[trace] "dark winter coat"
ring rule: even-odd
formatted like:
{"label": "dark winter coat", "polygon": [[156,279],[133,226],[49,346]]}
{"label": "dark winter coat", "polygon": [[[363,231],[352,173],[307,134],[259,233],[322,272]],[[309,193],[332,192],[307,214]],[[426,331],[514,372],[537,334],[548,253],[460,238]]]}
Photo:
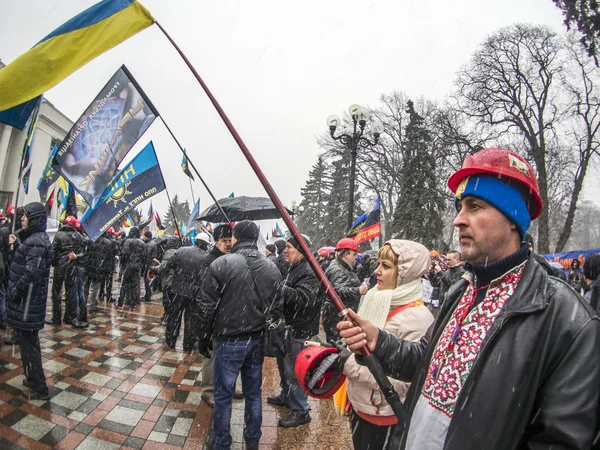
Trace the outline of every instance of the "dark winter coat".
{"label": "dark winter coat", "polygon": [[115,256],[115,247],[113,241],[109,240],[104,234],[95,242],[91,243],[88,249],[85,262],[86,262],[86,274],[91,281],[101,281],[112,272],[114,256]]}
{"label": "dark winter coat", "polygon": [[276,255],[273,253],[270,254],[265,257],[270,261],[273,262],[276,266],[278,265],[278,261]]}
{"label": "dark winter coat", "polygon": [[[490,329],[469,375],[459,395],[443,448],[450,450],[476,449],[543,448],[590,448],[593,439],[600,374],[600,360],[597,355],[600,344],[600,322],[587,303],[564,282],[548,275],[532,256],[528,260],[519,284]],[[416,343],[400,340],[380,330],[374,353],[390,377],[412,382],[405,404],[412,413],[426,380],[429,363],[441,334],[469,283],[463,280],[453,286],[431,331],[432,336]]]}
{"label": "dark winter coat", "polygon": [[285,254],[281,253],[276,259],[276,265],[281,274],[282,278],[285,278],[289,269],[289,265],[285,260]]}
{"label": "dark winter coat", "polygon": [[357,311],[361,295],[359,290],[361,283],[361,281],[349,265],[339,258],[337,258],[331,262],[325,273],[332,285],[346,307]]}
{"label": "dark winter coat", "polygon": [[318,294],[319,288],[319,283],[312,269],[305,258],[290,267],[287,277],[285,279],[280,292],[283,302],[283,312],[286,323],[292,326],[294,338],[302,339],[306,339],[319,333],[319,322],[321,306],[321,300]]}
{"label": "dark winter coat", "polygon": [[140,238],[127,238],[123,245],[120,258],[122,264],[125,270],[140,270],[144,267],[146,260],[146,245]]}
{"label": "dark winter coat", "polygon": [[7,318],[8,324],[17,329],[31,331],[43,329],[45,322],[47,295],[50,272],[52,261],[52,247],[46,231],[46,214],[44,206],[40,203],[34,203],[24,207],[29,219],[28,228],[20,233],[22,241],[16,250],[10,268],[7,297]]}
{"label": "dark winter coat", "polygon": [[171,289],[172,293],[191,298],[196,298],[200,293],[206,268],[201,268],[203,260],[209,256],[207,251],[197,246],[179,248],[168,261],[168,265],[173,274]]}
{"label": "dark winter coat", "polygon": [[210,266],[203,282],[200,302],[198,335],[200,340],[206,342],[212,337],[219,339],[246,339],[252,336],[259,336],[264,332],[266,320],[266,312],[275,300],[277,288],[282,279],[278,269],[260,253],[252,241],[241,240],[234,245],[231,253],[215,260]]}
{"label": "dark winter coat", "polygon": [[465,272],[465,267],[461,264],[453,267],[439,273],[439,299],[443,300],[445,296],[449,291],[452,285],[459,281]]}
{"label": "dark winter coat", "polygon": [[156,260],[158,257],[158,250],[156,242],[153,239],[146,242],[146,267],[151,267],[156,264],[155,258]]}
{"label": "dark winter coat", "polygon": [[181,240],[175,236],[168,236],[164,242],[159,246],[161,250],[160,253],[162,253],[160,265],[151,267],[151,272],[161,277],[161,285],[165,288],[170,289],[173,281],[173,269],[170,263],[170,260],[174,255],[176,251],[181,245]]}
{"label": "dark winter coat", "polygon": [[8,278],[9,269],[10,265],[9,236],[11,234],[11,230],[8,223],[0,225],[0,282],[5,282]]}
{"label": "dark winter coat", "polygon": [[76,264],[75,262],[69,260],[68,255],[71,251],[79,255],[84,244],[84,239],[82,235],[77,232],[74,228],[68,225],[64,225],[56,234],[52,242],[52,251],[53,255],[52,266],[57,270],[70,270],[74,268]]}

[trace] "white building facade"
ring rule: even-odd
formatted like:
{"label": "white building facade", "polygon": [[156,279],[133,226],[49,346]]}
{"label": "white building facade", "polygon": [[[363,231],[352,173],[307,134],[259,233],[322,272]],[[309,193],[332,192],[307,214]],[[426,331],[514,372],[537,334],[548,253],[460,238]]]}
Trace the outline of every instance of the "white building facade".
{"label": "white building facade", "polygon": [[[34,139],[31,150],[30,159],[32,167],[28,194],[25,194],[22,184],[19,188],[18,207],[34,201],[45,203],[47,199],[41,199],[37,187],[38,181],[47,162],[51,150],[55,143],[60,144],[73,125],[72,121],[63,114],[48,100],[44,99],[41,106]],[[19,167],[21,162],[21,157],[26,138],[28,124],[22,131],[6,124],[0,124],[0,209],[4,212],[9,205],[14,205],[17,197]],[[0,70],[4,65],[0,61]],[[52,188],[50,188],[48,195],[52,192]]]}

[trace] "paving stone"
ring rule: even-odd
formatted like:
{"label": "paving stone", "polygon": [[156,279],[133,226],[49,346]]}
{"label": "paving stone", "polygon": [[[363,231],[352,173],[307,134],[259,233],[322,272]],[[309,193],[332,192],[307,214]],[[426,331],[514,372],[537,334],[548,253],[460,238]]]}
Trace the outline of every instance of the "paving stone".
{"label": "paving stone", "polygon": [[39,440],[45,435],[53,428],[55,427],[55,424],[42,419],[34,415],[28,415],[10,427],[14,430],[31,438],[35,440]]}

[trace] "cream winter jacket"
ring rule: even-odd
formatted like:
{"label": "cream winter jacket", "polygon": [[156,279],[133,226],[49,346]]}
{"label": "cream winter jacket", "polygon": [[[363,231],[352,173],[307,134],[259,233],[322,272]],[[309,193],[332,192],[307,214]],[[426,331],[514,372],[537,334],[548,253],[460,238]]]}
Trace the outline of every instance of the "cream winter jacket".
{"label": "cream winter jacket", "polygon": [[[388,416],[395,415],[386,401],[375,380],[367,367],[357,363],[354,354],[349,357],[344,366],[344,373],[347,377],[347,387],[348,397],[354,409],[363,413],[376,416]],[[390,333],[399,338],[410,341],[419,341],[435,319],[425,305],[408,308],[393,316],[385,324],[384,331]],[[403,402],[408,391],[410,384],[405,382],[389,378]],[[412,303],[407,300],[403,304]]]}

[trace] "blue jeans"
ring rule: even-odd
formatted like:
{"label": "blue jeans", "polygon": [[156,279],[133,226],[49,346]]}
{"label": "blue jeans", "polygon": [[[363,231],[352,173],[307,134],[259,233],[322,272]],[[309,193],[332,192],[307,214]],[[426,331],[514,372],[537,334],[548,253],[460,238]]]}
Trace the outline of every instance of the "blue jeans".
{"label": "blue jeans", "polygon": [[280,377],[281,392],[279,396],[284,402],[288,404],[291,410],[295,412],[301,412],[310,411],[310,407],[308,403],[308,397],[302,388],[296,377],[294,369],[296,359],[298,355],[304,348],[304,340],[291,339],[288,345],[288,353],[285,357],[278,356],[277,361]]}
{"label": "blue jeans", "polygon": [[243,433],[246,444],[257,445],[261,437],[262,413],[261,395],[262,387],[262,365],[264,360],[263,347],[263,337],[239,341],[223,341],[215,340],[214,369],[214,411],[213,415],[215,433],[214,450],[229,449],[232,443],[230,428],[232,401],[237,377],[241,372],[242,387],[245,403],[244,419],[245,423]]}

